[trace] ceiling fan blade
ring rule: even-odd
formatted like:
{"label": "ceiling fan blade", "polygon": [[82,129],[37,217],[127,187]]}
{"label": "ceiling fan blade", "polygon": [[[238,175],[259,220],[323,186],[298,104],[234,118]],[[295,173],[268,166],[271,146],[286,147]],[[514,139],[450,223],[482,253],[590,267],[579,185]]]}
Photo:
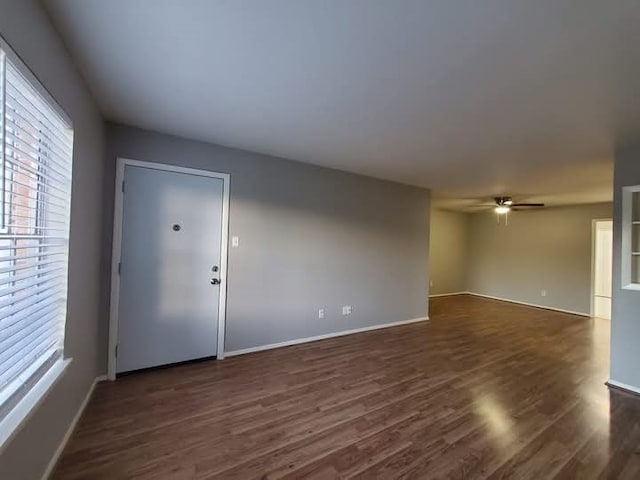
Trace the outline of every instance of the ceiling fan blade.
{"label": "ceiling fan blade", "polygon": [[514,207],[543,207],[546,205],[543,203],[515,203],[510,206]]}

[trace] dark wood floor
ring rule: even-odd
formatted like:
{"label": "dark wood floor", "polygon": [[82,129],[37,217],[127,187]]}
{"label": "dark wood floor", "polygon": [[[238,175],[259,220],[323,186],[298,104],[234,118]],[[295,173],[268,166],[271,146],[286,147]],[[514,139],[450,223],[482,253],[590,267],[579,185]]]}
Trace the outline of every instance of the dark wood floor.
{"label": "dark wood floor", "polygon": [[609,322],[589,319],[467,296],[433,299],[430,321],[227,359],[144,373],[100,384],[54,473],[55,479],[250,479],[417,478],[640,479],[640,398],[604,387],[608,374]]}

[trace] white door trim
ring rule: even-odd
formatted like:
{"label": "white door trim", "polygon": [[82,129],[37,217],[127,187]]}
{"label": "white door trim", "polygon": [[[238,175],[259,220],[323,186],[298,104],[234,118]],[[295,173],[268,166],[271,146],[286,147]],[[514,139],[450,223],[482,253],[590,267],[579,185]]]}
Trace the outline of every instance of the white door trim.
{"label": "white door trim", "polygon": [[590,300],[590,316],[593,317],[595,316],[595,288],[596,280],[595,276],[596,264],[596,246],[597,224],[600,222],[613,222],[613,218],[596,218],[592,219],[591,248],[591,277]]}
{"label": "white door trim", "polygon": [[124,199],[122,184],[123,186],[125,166],[135,166],[152,169],[223,179],[222,225],[221,246],[220,282],[220,290],[218,320],[218,335],[217,356],[218,360],[224,358],[225,329],[227,289],[228,232],[229,216],[229,193],[230,175],[228,174],[152,162],[141,161],[118,157],[116,170],[113,234],[111,274],[111,285],[109,327],[108,364],[108,379],[115,380],[116,374],[116,349],[118,337],[118,320],[120,281],[119,268],[122,246],[122,230]]}

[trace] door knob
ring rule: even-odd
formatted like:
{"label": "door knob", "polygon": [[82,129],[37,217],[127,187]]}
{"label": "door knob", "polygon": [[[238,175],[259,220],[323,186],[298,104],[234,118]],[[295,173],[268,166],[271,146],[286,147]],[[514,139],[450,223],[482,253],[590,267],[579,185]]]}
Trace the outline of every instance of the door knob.
{"label": "door knob", "polygon": [[210,282],[212,286],[213,285],[217,285],[220,284],[220,280],[216,278],[212,278]]}

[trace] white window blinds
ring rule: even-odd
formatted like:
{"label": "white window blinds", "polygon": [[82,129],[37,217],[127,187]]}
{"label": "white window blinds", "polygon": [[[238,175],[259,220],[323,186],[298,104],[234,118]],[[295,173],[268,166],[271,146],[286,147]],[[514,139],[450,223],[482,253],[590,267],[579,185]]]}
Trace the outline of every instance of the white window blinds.
{"label": "white window blinds", "polygon": [[52,362],[61,357],[63,346],[67,291],[67,275],[73,132],[69,125],[51,104],[21,72],[4,51],[0,51],[0,419],[26,392]]}

